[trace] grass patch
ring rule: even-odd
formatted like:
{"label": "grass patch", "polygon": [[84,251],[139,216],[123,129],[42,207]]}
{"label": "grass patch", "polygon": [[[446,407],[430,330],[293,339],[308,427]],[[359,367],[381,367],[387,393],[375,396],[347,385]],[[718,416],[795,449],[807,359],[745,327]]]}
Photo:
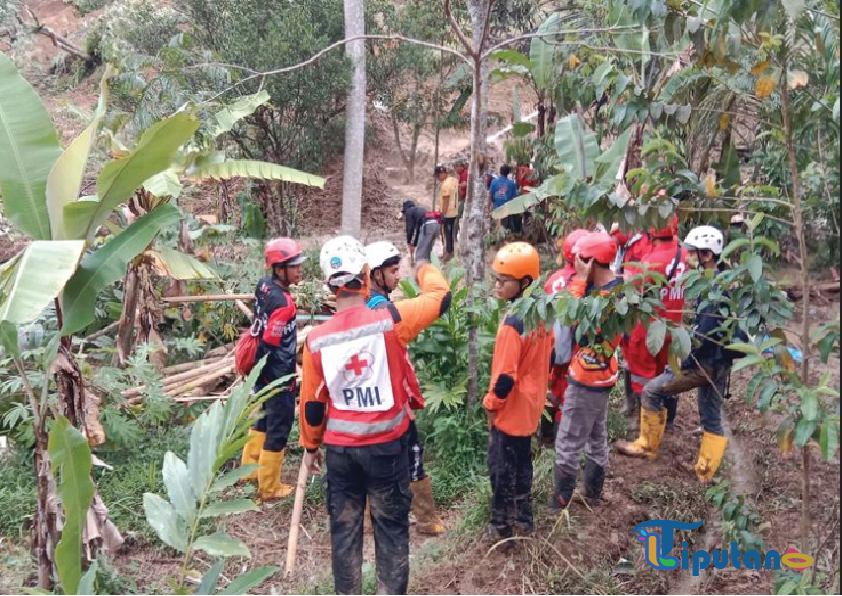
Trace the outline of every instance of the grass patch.
{"label": "grass patch", "polygon": [[34,510],[36,502],[36,491],[32,458],[31,453],[13,450],[0,457],[0,536],[11,538],[17,541],[28,539],[28,529]]}

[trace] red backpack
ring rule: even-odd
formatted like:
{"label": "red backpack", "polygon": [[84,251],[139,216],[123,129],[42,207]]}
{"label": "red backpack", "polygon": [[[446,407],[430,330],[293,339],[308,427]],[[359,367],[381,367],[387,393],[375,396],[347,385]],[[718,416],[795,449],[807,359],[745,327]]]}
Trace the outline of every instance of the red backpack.
{"label": "red backpack", "polygon": [[234,349],[235,363],[235,369],[240,375],[244,377],[248,376],[255,364],[257,350],[259,343],[259,333],[253,331],[255,324],[251,327],[243,332]]}

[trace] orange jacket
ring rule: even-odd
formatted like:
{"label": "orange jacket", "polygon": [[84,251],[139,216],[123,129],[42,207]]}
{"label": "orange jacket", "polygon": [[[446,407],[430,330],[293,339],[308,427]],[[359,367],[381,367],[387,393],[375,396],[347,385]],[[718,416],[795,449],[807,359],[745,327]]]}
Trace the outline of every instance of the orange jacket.
{"label": "orange jacket", "polygon": [[[309,335],[303,351],[301,397],[299,407],[300,444],[307,449],[316,449],[322,444],[333,400],[341,400],[344,396],[331,396],[325,379],[324,366],[334,366],[335,362],[323,362],[319,350],[311,350],[311,336],[315,339],[344,329],[358,327],[361,320],[388,315],[392,323],[389,333],[403,351],[402,356],[407,366],[411,369],[406,352],[406,346],[437,318],[446,312],[450,302],[450,294],[448,282],[437,268],[428,263],[422,265],[418,272],[418,279],[422,294],[415,298],[399,302],[386,309],[372,311],[365,305],[340,312]],[[392,386],[397,394],[394,399],[401,399],[399,395],[406,395],[402,389],[410,380],[405,376],[408,369],[395,362],[396,350],[392,347],[389,361]],[[357,444],[372,444],[361,439]],[[346,436],[339,439],[345,441],[350,438]],[[402,375],[399,380],[393,375]]]}
{"label": "orange jacket", "polygon": [[[616,351],[621,339],[620,333],[613,338],[605,339],[597,332],[593,346],[584,335],[573,357],[569,369],[570,383],[591,389],[609,391],[617,382],[619,375],[619,366]],[[586,281],[575,276],[566,289],[575,297],[580,298],[584,297],[588,288]],[[598,289],[604,295],[610,293],[611,289],[623,281],[621,277]]]}
{"label": "orange jacket", "polygon": [[483,401],[484,408],[496,413],[495,426],[501,431],[512,436],[530,436],[536,431],[546,400],[550,358],[553,345],[553,333],[542,327],[526,334],[522,321],[513,315],[507,315],[498,330],[492,364],[492,375],[489,390]]}

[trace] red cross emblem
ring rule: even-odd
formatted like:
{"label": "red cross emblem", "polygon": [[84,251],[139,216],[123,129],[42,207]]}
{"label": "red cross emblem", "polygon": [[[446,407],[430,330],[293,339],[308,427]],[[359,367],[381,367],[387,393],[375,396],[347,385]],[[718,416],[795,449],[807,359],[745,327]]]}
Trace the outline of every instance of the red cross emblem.
{"label": "red cross emblem", "polygon": [[353,354],[342,367],[342,372],[345,377],[346,381],[360,380],[366,380],[372,376],[372,368],[373,359],[372,355],[364,351],[357,354]]}

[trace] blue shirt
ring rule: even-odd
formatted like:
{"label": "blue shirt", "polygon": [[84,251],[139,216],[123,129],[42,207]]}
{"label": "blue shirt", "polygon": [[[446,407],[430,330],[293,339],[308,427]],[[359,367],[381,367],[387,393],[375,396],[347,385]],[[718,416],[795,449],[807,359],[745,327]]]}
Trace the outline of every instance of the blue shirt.
{"label": "blue shirt", "polygon": [[490,189],[490,193],[494,209],[498,208],[515,198],[517,195],[517,187],[514,181],[501,176],[496,178],[491,182]]}

